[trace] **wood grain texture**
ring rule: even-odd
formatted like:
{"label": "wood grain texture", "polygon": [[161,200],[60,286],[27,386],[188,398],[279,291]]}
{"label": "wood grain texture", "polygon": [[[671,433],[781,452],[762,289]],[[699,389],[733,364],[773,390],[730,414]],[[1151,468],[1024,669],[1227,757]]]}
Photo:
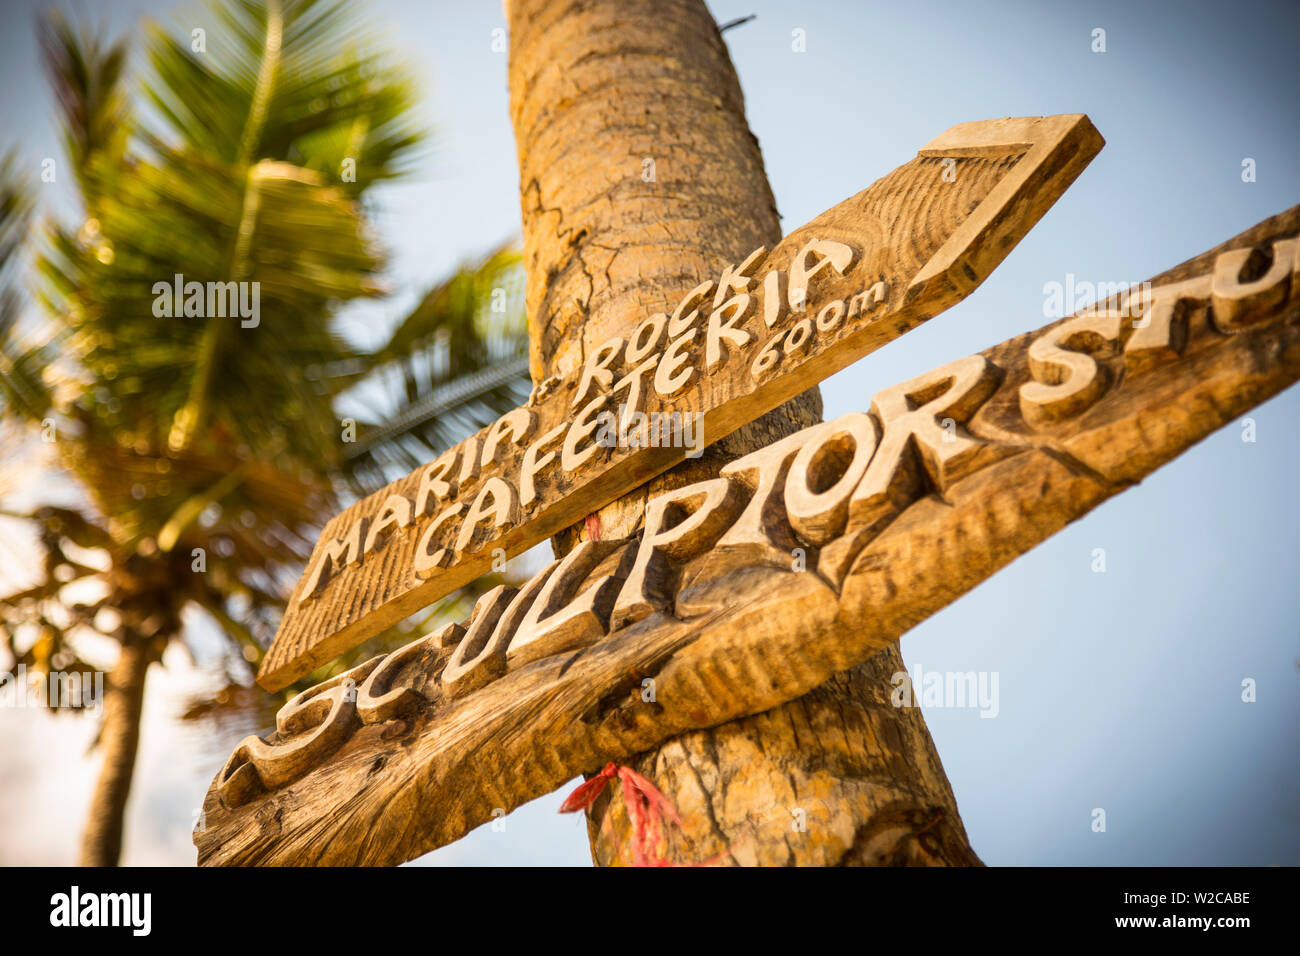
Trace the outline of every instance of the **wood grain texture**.
{"label": "wood grain texture", "polygon": [[[540,382],[528,407],[515,410],[432,463],[351,506],[327,524],[257,677],[264,688],[278,689],[489,570],[495,559],[520,553],[793,398],[824,378],[954,304],[981,282],[1075,178],[1103,143],[1086,116],[1071,115],[962,124],[942,135],[911,161],[785,238],[771,250],[738,249],[732,266],[750,263],[748,276],[729,271],[687,290],[672,313],[636,317],[647,328],[642,339],[625,330],[588,351],[581,368],[554,358],[562,373]],[[596,429],[603,413],[621,424],[632,411],[678,426],[672,441],[628,442],[621,426],[617,438],[605,443]]]}
{"label": "wood grain texture", "polygon": [[[533,280],[528,319],[535,382],[558,375],[563,362],[581,365],[612,336],[627,337],[626,360],[641,352],[637,336],[646,315],[672,314],[685,293],[733,268],[742,271],[750,250],[778,245],[782,230],[757,139],[748,128],[740,85],[722,38],[703,0],[663,0],[641,5],[615,0],[517,0],[509,5],[511,111],[518,148],[527,266]],[[680,755],[684,744],[712,759],[700,769],[717,791],[742,792],[728,787],[728,753],[743,755],[745,771],[756,770],[756,750],[786,775],[791,800],[833,801],[839,787],[858,809],[870,810],[873,790],[896,811],[901,793],[913,793],[926,820],[938,805],[955,832],[962,830],[953,797],[937,761],[891,759],[888,787],[880,774],[857,775],[862,759],[823,762],[808,727],[846,724],[867,727],[877,741],[906,745],[918,755],[934,752],[919,712],[882,707],[874,695],[860,695],[861,683],[849,679],[825,684],[817,693],[784,705],[761,726],[749,724],[742,742],[729,724],[697,731],[669,742]],[[728,463],[821,420],[820,390],[815,386],[707,447],[699,459],[688,459],[593,512],[551,540],[558,557],[594,537],[627,537],[639,532],[648,499],[691,483],[717,477]],[[670,799],[691,802],[692,794],[672,792],[694,778],[693,764],[685,763],[653,778]],[[593,859],[624,842],[617,829],[602,828],[592,838]],[[783,729],[796,723],[806,729],[797,741]],[[775,846],[755,860],[787,858]],[[840,741],[832,741],[823,753],[840,755]],[[953,859],[970,859],[948,843]]]}
{"label": "wood grain texture", "polygon": [[[668,829],[664,857],[680,864],[714,860],[731,865],[980,865],[966,838],[952,791],[919,707],[893,707],[890,698],[898,673],[906,671],[897,645],[890,645],[789,703],[700,732],[678,735],[647,754],[627,761],[672,797],[684,825]],[[593,852],[597,865],[634,865],[630,839],[633,831],[620,793],[602,794],[588,819]]]}
{"label": "wood grain texture", "polygon": [[[638,542],[638,552],[663,545],[648,597],[659,608],[583,647],[528,661],[462,697],[448,698],[439,677],[452,650],[445,635],[433,635],[374,691],[414,690],[410,710],[369,724],[352,719],[350,739],[321,748],[313,768],[268,791],[255,748],[242,746],[222,770],[205,800],[206,830],[195,835],[201,864],[394,864],[456,839],[475,826],[610,760],[622,760],[686,732],[761,713],[808,693],[864,661],[1025,551],[1300,377],[1300,206],[1157,278],[1136,322],[1126,317],[1114,338],[1079,342],[1093,364],[1105,387],[1058,418],[1032,423],[1021,414],[1023,394],[1032,384],[1069,385],[1068,374],[1030,367],[1030,347],[1080,317],[1070,317],[874,395],[870,420],[878,439],[863,477],[852,488],[814,487],[829,514],[847,496],[843,527],[827,518],[836,534],[818,547],[806,540],[806,571],[780,565],[772,556],[719,561],[719,541],[753,509],[765,512],[757,528],[780,525],[782,495],[766,500],[709,493],[718,479],[669,492]],[[790,827],[778,789],[771,818],[719,813],[718,796],[702,785],[700,810],[714,817],[674,850],[688,863],[720,844],[733,862],[745,862],[745,836],[758,826]],[[891,840],[887,807],[879,807],[873,834],[838,827],[829,815],[818,832],[826,858],[920,856],[935,849]],[[624,574],[613,620],[642,594],[612,552],[585,580]],[[1166,344],[1136,338],[1173,298]],[[261,745],[288,748],[317,728],[305,725]],[[804,444],[835,434],[818,426],[803,432]],[[338,694],[322,725],[350,702]],[[795,530],[775,528],[768,539],[775,544]],[[709,501],[721,520],[698,514]],[[370,703],[364,684],[355,706]]]}

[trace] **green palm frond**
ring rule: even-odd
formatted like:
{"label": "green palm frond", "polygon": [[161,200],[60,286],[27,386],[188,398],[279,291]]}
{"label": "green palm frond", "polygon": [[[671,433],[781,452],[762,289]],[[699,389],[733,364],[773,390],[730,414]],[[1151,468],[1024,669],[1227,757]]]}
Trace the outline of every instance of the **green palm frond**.
{"label": "green palm frond", "polygon": [[[110,391],[118,406],[94,420],[110,430],[131,429],[156,447],[181,451],[204,440],[256,449],[275,441],[289,459],[315,465],[338,457],[331,393],[299,370],[355,358],[354,351],[336,331],[331,319],[341,303],[383,292],[378,277],[385,258],[368,234],[359,198],[367,185],[393,175],[420,137],[407,118],[413,95],[405,71],[369,53],[347,4],[304,1],[209,7],[204,51],[193,50],[190,37],[151,27],[144,89],[157,109],[148,122],[129,116],[130,139],[120,156],[101,151],[86,163],[87,220],[78,229],[55,230],[42,265],[47,302],[63,320],[64,339],[87,371],[86,392]],[[257,283],[259,316],[169,315],[166,289],[178,274],[188,283]],[[104,64],[82,35],[50,28],[46,44],[48,72],[72,73],[66,64]],[[73,129],[90,106],[67,95],[65,125]],[[323,91],[360,76],[364,78],[331,97]],[[356,160],[355,182],[342,166],[347,158]],[[82,85],[102,89],[110,76]]]}
{"label": "green palm frond", "polygon": [[38,23],[38,40],[45,73],[58,106],[63,145],[88,206],[94,207],[96,197],[95,182],[86,176],[89,166],[103,158],[110,166],[120,163],[126,146],[128,109],[124,85],[127,50],[124,42],[106,43],[93,30],[75,28],[61,10],[55,9]]}
{"label": "green palm frond", "polygon": [[[354,5],[307,0],[282,3],[241,2],[209,5],[207,15],[193,21],[205,31],[203,52],[194,51],[195,38],[150,28],[147,58],[160,81],[145,90],[156,108],[192,151],[238,163],[265,157],[277,157],[331,177],[336,183],[358,194],[376,181],[398,175],[421,135],[408,122],[414,99],[409,70],[390,56],[371,50],[364,40]],[[348,158],[354,161],[345,180],[342,166]]]}
{"label": "green palm frond", "polygon": [[[147,26],[141,75],[127,73],[127,49],[52,16],[41,28],[41,46],[82,208],[76,221],[49,224],[41,233],[36,292],[46,317],[40,346],[19,343],[7,299],[0,296],[0,416],[59,414],[59,461],[87,492],[86,515],[32,513],[48,555],[46,581],[0,605],[0,627],[37,626],[50,648],[95,618],[96,607],[67,618],[56,576],[103,577],[108,595],[100,604],[122,612],[123,628],[179,627],[180,610],[189,603],[207,611],[241,655],[255,662],[275,631],[284,600],[341,493],[366,494],[526,400],[529,389],[522,269],[515,249],[500,248],[430,289],[378,349],[359,351],[340,333],[336,317],[347,302],[383,295],[385,256],[368,229],[370,187],[406,172],[424,133],[412,123],[415,94],[408,69],[368,41],[355,5],[335,0],[227,0],[171,28]],[[258,318],[212,314],[206,284],[257,283]],[[0,255],[28,233],[27,206],[17,188],[0,195]],[[474,597],[471,588],[376,638],[387,647]],[[99,571],[62,553],[74,533],[108,555],[109,571]],[[202,315],[186,314],[191,282],[202,283]],[[339,441],[342,416],[360,421],[355,444]],[[49,394],[55,358],[59,388]]]}
{"label": "green palm frond", "polygon": [[43,420],[52,405],[52,396],[42,373],[52,360],[46,343],[18,328],[23,315],[24,299],[19,280],[19,267],[25,250],[32,211],[32,204],[27,185],[17,172],[18,162],[13,152],[0,159],[0,415],[9,415],[32,422]]}
{"label": "green palm frond", "polygon": [[[364,203],[368,187],[402,173],[423,134],[411,121],[414,94],[408,69],[385,54],[374,53],[352,4],[314,0],[213,3],[175,32],[149,26],[143,76],[128,76],[126,49],[53,15],[40,26],[41,48],[83,209],[78,222],[49,224],[36,266],[45,319],[40,349],[16,337],[18,306],[0,294],[0,415],[38,419],[57,403],[60,463],[87,493],[89,520],[104,533],[114,600],[157,605],[149,620],[174,620],[186,601],[206,609],[255,658],[274,632],[282,604],[337,498],[329,479],[342,458],[334,401],[371,363],[338,332],[336,314],[349,301],[383,294],[384,254],[369,232]],[[57,560],[36,592],[18,595],[0,616],[8,628],[24,620],[50,630],[61,616],[56,568],[78,569]],[[6,176],[0,198],[0,252],[9,262],[29,228],[26,195]],[[222,314],[212,306],[251,305],[254,282],[258,315]],[[201,283],[201,314],[185,314],[194,282]],[[48,554],[58,555],[60,536],[45,523]],[[58,359],[58,403],[44,385]],[[138,111],[126,91],[138,82],[143,94]],[[171,293],[181,276],[180,309]],[[201,44],[190,23],[205,30]]]}
{"label": "green palm frond", "polygon": [[527,335],[523,298],[523,272],[518,251],[507,245],[466,266],[427,292],[371,357],[372,371],[344,397],[365,410],[355,441],[344,448],[343,474],[356,493],[371,490],[409,471],[526,400],[530,389],[527,361]]}

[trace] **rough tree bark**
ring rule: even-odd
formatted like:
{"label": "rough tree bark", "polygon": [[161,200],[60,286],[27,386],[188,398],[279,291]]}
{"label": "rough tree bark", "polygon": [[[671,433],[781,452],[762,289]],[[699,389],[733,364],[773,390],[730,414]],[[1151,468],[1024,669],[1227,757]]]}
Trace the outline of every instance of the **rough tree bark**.
{"label": "rough tree bark", "polygon": [[[782,231],[757,142],[747,126],[739,83],[713,18],[700,0],[629,4],[618,0],[509,0],[511,109],[519,153],[532,373],[536,382],[581,364],[588,349],[657,311],[670,311],[684,293],[758,247],[777,243]],[[919,711],[889,705],[890,676],[903,667],[895,647],[789,704],[718,728],[683,735],[633,761],[679,808],[685,827],[669,839],[669,857],[681,863],[713,858],[749,865],[976,864],[944,772]],[[646,496],[715,475],[722,464],[821,419],[820,393],[814,388],[614,504],[554,540],[556,553],[565,553],[589,533],[610,537],[634,534]],[[588,817],[593,857],[599,866],[631,862],[631,827],[621,800],[606,793]]]}
{"label": "rough tree bark", "polygon": [[122,644],[119,658],[108,676],[105,689],[104,712],[99,741],[102,764],[92,797],[88,820],[83,834],[81,860],[82,866],[116,866],[119,862],[123,840],[125,808],[129,795],[138,748],[141,714],[148,666],[152,658],[148,642],[142,640]]}

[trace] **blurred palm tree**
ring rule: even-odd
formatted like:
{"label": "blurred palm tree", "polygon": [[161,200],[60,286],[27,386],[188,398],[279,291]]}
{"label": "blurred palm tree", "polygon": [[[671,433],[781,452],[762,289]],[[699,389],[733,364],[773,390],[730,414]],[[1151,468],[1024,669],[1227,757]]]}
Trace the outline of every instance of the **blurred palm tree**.
{"label": "blurred palm tree", "polygon": [[[348,4],[313,0],[236,0],[209,8],[207,31],[173,33],[147,24],[138,94],[128,88],[127,49],[51,15],[39,27],[44,64],[60,110],[64,145],[80,205],[74,226],[52,221],[40,227],[37,296],[43,317],[24,329],[15,272],[32,210],[9,160],[0,193],[0,422],[25,422],[50,442],[60,470],[74,479],[81,503],[30,509],[44,557],[38,583],[0,599],[0,622],[15,661],[41,671],[78,668],[77,636],[93,631],[116,639],[121,653],[108,676],[99,744],[103,759],[82,844],[83,863],[112,866],[120,857],[124,810],[135,763],[146,672],[182,630],[182,613],[198,607],[218,623],[235,653],[255,666],[273,634],[279,614],[323,522],[350,496],[370,491],[518,403],[528,387],[517,253],[502,248],[431,289],[378,349],[359,350],[340,333],[339,310],[350,301],[381,296],[384,258],[367,228],[367,197],[373,186],[406,172],[423,135],[411,118],[416,95],[406,67],[367,43]],[[178,275],[185,281],[258,283],[260,318],[175,314],[159,305]],[[463,605],[462,595],[424,612],[426,618]],[[376,641],[401,640],[419,621]]]}

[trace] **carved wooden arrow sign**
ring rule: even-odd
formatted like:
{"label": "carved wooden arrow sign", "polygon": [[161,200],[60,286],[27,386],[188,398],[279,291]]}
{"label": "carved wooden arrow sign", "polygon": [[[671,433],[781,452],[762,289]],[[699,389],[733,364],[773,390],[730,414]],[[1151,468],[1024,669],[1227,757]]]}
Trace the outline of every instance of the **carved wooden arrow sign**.
{"label": "carved wooden arrow sign", "polygon": [[[1103,139],[1082,114],[963,123],[936,138],[907,163],[783,239],[773,250],[757,250],[687,293],[672,312],[645,316],[628,335],[604,342],[561,379],[540,383],[528,405],[514,410],[432,462],[348,508],[326,525],[258,675],[259,684],[275,691],[491,569],[493,564],[539,543],[962,299],[993,270],[1096,155]],[[609,556],[589,550],[575,562],[604,562]]]}
{"label": "carved wooden arrow sign", "polygon": [[274,735],[244,740],[213,781],[195,839],[201,864],[392,864],[417,856],[564,782],[692,729],[712,726],[792,700],[874,653],[1030,548],[1300,377],[1300,206],[1150,281],[1148,292],[1108,302],[873,395],[871,409],[803,430],[725,466],[720,476],[649,499],[642,534],[630,540],[585,542],[518,589],[501,587],[483,596],[470,617],[302,693],[280,710]]}

